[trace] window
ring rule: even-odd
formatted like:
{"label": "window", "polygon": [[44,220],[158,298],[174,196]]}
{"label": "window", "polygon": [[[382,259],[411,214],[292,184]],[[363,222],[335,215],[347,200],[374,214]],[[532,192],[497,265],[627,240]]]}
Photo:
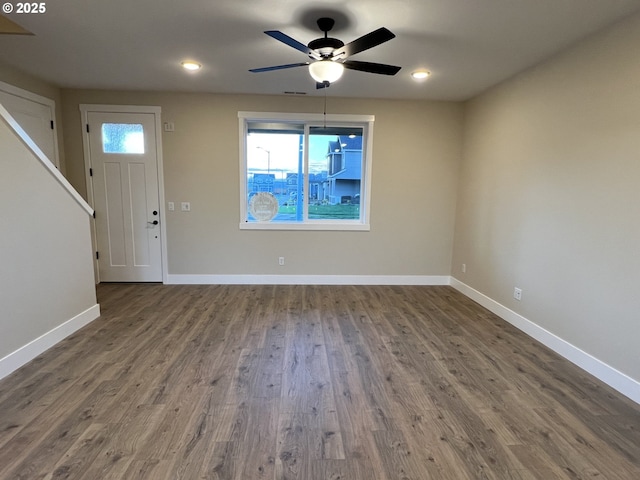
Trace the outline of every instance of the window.
{"label": "window", "polygon": [[240,168],[241,216],[240,229],[266,229],[369,230],[369,202],[373,116],[294,114],[239,112],[240,126]]}
{"label": "window", "polygon": [[144,137],[143,126],[140,124],[124,124],[102,123],[102,144],[104,153],[129,154],[145,154],[144,143]]}

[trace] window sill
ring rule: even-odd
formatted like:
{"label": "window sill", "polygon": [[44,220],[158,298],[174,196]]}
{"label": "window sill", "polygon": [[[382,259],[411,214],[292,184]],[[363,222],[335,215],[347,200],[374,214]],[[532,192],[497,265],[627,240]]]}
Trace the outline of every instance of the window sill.
{"label": "window sill", "polygon": [[361,223],[343,223],[327,222],[299,223],[277,222],[241,222],[238,227],[242,230],[262,230],[315,231],[370,231],[370,225]]}

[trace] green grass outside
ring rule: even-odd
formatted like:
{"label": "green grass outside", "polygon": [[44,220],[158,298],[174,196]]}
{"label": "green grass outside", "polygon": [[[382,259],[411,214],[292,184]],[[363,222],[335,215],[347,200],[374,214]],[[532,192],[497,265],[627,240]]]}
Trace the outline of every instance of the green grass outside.
{"label": "green grass outside", "polygon": [[[309,219],[360,219],[359,205],[309,205]],[[295,206],[280,206],[279,211],[280,214],[295,214]]]}

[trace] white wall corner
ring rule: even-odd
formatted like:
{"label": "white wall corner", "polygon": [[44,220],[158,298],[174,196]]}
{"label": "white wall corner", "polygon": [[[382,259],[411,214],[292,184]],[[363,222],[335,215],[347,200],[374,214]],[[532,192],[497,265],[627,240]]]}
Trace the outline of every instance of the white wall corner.
{"label": "white wall corner", "polygon": [[640,405],[640,382],[619,371],[531,321],[453,277],[451,277],[451,286],[490,311],[576,365]]}
{"label": "white wall corner", "polygon": [[98,303],[37,338],[1,359],[0,360],[0,379],[4,378],[19,368],[35,358],[65,338],[96,319],[100,316],[100,308]]}

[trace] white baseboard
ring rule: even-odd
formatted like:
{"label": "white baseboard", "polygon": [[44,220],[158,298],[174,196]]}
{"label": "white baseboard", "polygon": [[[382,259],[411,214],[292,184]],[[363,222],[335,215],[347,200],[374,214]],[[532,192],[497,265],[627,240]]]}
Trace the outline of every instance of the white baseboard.
{"label": "white baseboard", "polygon": [[449,285],[450,279],[449,275],[435,276],[413,275],[286,275],[180,275],[168,274],[166,284],[199,284],[203,285],[216,284],[295,285]]}
{"label": "white baseboard", "polygon": [[640,382],[635,380],[559,337],[469,286],[452,277],[450,285],[454,288],[508,322],[514,326],[605,383],[640,405]]}
{"label": "white baseboard", "polygon": [[54,345],[100,316],[100,308],[98,303],[46,333],[6,356],[0,360],[0,379],[4,378]]}

